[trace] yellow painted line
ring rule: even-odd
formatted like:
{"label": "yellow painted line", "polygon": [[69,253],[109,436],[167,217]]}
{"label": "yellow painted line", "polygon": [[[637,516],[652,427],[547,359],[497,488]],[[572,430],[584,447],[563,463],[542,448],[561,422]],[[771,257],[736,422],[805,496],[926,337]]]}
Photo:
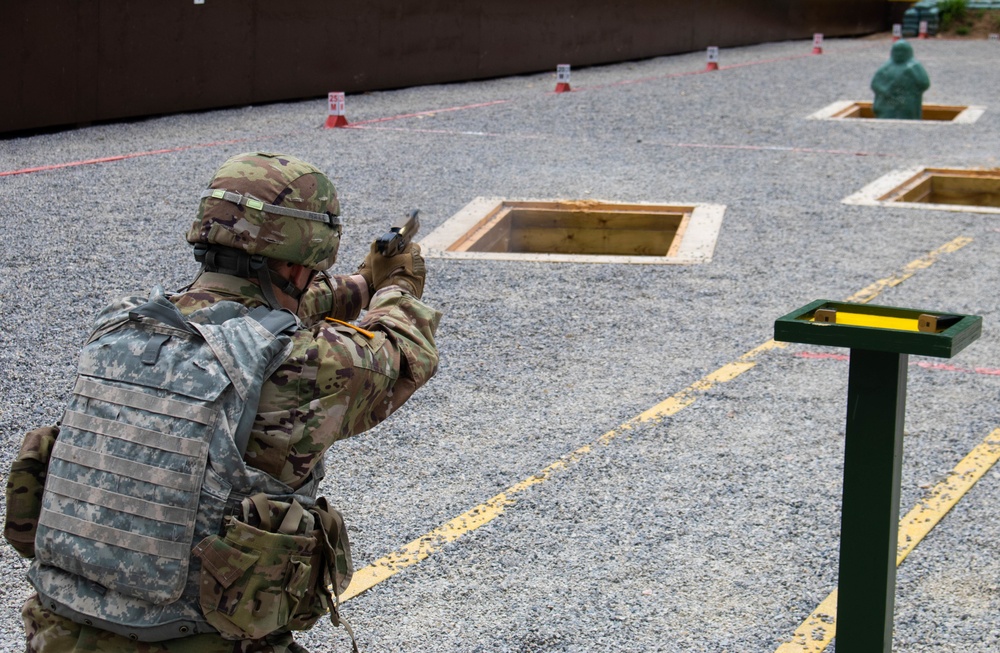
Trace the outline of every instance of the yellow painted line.
{"label": "yellow painted line", "polygon": [[574,464],[592,452],[599,445],[606,445],[638,424],[659,420],[674,414],[695,401],[697,397],[717,384],[732,380],[755,365],[751,359],[761,352],[785,345],[772,340],[746,353],[737,361],[724,366],[657,405],[602,435],[592,443],[581,447],[551,464],[536,474],[525,479],[470,510],[405,545],[400,549],[355,572],[349,587],[341,596],[342,601],[349,600],[408,567],[418,563],[447,544],[491,521],[502,514],[506,507],[515,504],[514,496],[549,479],[553,474]]}
{"label": "yellow painted line", "polygon": [[[525,479],[393,552],[356,571],[349,587],[341,596],[342,602],[353,598],[406,568],[418,563],[458,538],[483,526],[502,514],[507,507],[516,503],[515,495],[547,480],[556,472],[568,468],[602,445],[608,445],[620,435],[640,424],[661,420],[674,414],[695,402],[697,398],[716,385],[732,380],[755,366],[758,355],[774,349],[783,348],[787,344],[771,339],[745,353],[736,360],[723,366],[658,404],[604,434],[592,443],[583,446],[557,460],[539,472]],[[898,274],[876,283],[862,291],[866,298],[861,299],[859,293],[846,300],[861,303],[869,301],[887,288],[897,285],[921,269],[928,267],[943,254],[952,252],[971,242],[971,238],[958,238],[910,263]]]}
{"label": "yellow painted line", "polygon": [[[356,572],[349,587],[341,596],[341,600],[345,601],[365,591],[409,566],[416,564],[441,548],[446,544],[488,523],[502,514],[507,506],[515,503],[513,496],[547,480],[555,472],[565,468],[578,461],[593,450],[594,444],[583,446],[546,467],[538,473],[521,481],[483,503],[465,512],[392,553]],[[606,444],[617,435],[619,431],[609,431],[594,443]],[[621,430],[629,428],[622,424]]]}
{"label": "yellow painted line", "polygon": [[835,634],[835,622],[837,602],[837,589],[830,593],[798,628],[794,633],[791,640],[779,646],[775,653],[817,653],[824,650],[832,640]]}
{"label": "yellow painted line", "polygon": [[875,282],[845,300],[846,302],[867,303],[887,288],[894,287],[913,276],[917,271],[928,268],[942,256],[954,252],[972,242],[972,238],[962,236],[954,239],[904,267],[904,269],[895,275]]}
{"label": "yellow painted line", "polygon": [[[934,486],[926,498],[922,500],[900,521],[898,535],[899,544],[896,563],[898,567],[908,555],[991,467],[1000,459],[1000,428],[994,430],[980,443],[949,473],[948,477]],[[820,653],[834,638],[836,631],[837,590],[833,590],[796,630],[790,641],[779,646],[774,653]]]}
{"label": "yellow painted line", "polygon": [[416,564],[455,539],[484,525],[503,513],[505,505],[514,501],[507,498],[506,493],[501,493],[490,500],[464,513],[415,540],[398,550],[355,572],[349,587],[341,597],[341,601],[346,601],[371,588],[394,575],[403,569]]}
{"label": "yellow painted line", "polygon": [[900,522],[897,565],[901,563],[912,550],[962,497],[1000,458],[1000,428],[993,431],[962,460],[950,473],[948,477],[937,484],[925,499],[921,500]]}

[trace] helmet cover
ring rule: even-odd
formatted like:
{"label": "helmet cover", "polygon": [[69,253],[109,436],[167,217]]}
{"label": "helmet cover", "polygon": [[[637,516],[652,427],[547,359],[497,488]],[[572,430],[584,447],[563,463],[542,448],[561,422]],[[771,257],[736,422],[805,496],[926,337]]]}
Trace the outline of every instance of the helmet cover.
{"label": "helmet cover", "polygon": [[[325,270],[335,262],[341,234],[340,209],[335,187],[329,179],[315,167],[293,156],[258,152],[235,155],[227,160],[214,175],[202,198],[197,215],[186,236],[188,243],[217,245],[241,250],[249,254],[300,264],[315,270]],[[279,214],[283,209],[290,209],[293,215]]]}

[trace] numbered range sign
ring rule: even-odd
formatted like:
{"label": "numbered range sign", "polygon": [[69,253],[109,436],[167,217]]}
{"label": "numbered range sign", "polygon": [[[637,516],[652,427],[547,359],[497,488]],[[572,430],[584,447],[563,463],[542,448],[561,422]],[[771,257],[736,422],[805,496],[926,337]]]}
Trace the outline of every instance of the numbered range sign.
{"label": "numbered range sign", "polygon": [[822,54],[823,38],[823,33],[815,33],[813,37],[813,47],[812,54]]}
{"label": "numbered range sign", "polygon": [[341,127],[348,125],[345,112],[345,92],[330,92],[328,95],[328,114],[324,125],[326,128]]}
{"label": "numbered range sign", "polygon": [[345,116],[345,93],[341,92],[330,92],[328,95],[328,115],[339,116]]}
{"label": "numbered range sign", "polygon": [[555,92],[557,93],[568,92],[571,90],[570,85],[570,75],[571,68],[570,64],[557,64],[557,82]]}
{"label": "numbered range sign", "polygon": [[897,23],[898,24],[893,24],[892,29],[892,35],[893,41],[901,40],[902,36],[902,25]]}
{"label": "numbered range sign", "polygon": [[718,46],[709,46],[707,49],[707,70],[718,70],[719,50]]}

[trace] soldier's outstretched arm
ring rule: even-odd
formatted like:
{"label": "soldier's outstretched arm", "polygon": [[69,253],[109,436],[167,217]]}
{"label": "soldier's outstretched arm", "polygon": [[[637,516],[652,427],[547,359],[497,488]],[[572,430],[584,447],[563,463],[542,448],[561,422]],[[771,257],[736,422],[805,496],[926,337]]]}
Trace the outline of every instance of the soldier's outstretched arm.
{"label": "soldier's outstretched arm", "polygon": [[437,369],[439,359],[434,337],[442,314],[425,304],[410,293],[397,286],[388,286],[377,292],[365,317],[360,324],[366,329],[383,333],[395,352],[394,363],[398,370],[398,375],[382,405],[386,408],[380,418],[383,419],[405,402],[415,391],[432,377]]}
{"label": "soldier's outstretched arm", "polygon": [[310,326],[328,317],[347,321],[356,319],[362,309],[366,308],[370,299],[369,287],[363,276],[357,274],[349,275],[329,275],[322,271],[314,279],[301,298],[299,305],[298,316],[306,326]]}
{"label": "soldier's outstretched arm", "polygon": [[294,336],[292,353],[264,385],[257,417],[246,457],[252,465],[295,487],[300,485],[334,442],[370,429],[394,412],[434,375],[439,364],[435,335],[441,314],[398,286],[388,286],[375,294],[368,312],[360,325],[324,320]]}

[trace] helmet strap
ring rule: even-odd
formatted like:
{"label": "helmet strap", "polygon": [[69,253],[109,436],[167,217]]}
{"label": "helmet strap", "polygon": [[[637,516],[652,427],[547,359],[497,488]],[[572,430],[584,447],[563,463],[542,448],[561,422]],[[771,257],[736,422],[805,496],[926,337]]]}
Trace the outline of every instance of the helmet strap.
{"label": "helmet strap", "polygon": [[196,244],[194,248],[195,259],[202,264],[201,273],[212,272],[256,280],[267,303],[272,309],[280,309],[281,305],[275,293],[275,288],[297,301],[304,292],[289,280],[273,272],[267,264],[268,259],[260,255],[252,255],[236,249],[202,244]]}
{"label": "helmet strap", "polygon": [[258,255],[250,256],[250,268],[255,271],[257,280],[263,295],[272,309],[281,309],[282,307],[274,292],[275,286],[285,294],[297,300],[302,296],[303,292],[288,280],[281,276],[274,273],[267,265],[267,259]]}

